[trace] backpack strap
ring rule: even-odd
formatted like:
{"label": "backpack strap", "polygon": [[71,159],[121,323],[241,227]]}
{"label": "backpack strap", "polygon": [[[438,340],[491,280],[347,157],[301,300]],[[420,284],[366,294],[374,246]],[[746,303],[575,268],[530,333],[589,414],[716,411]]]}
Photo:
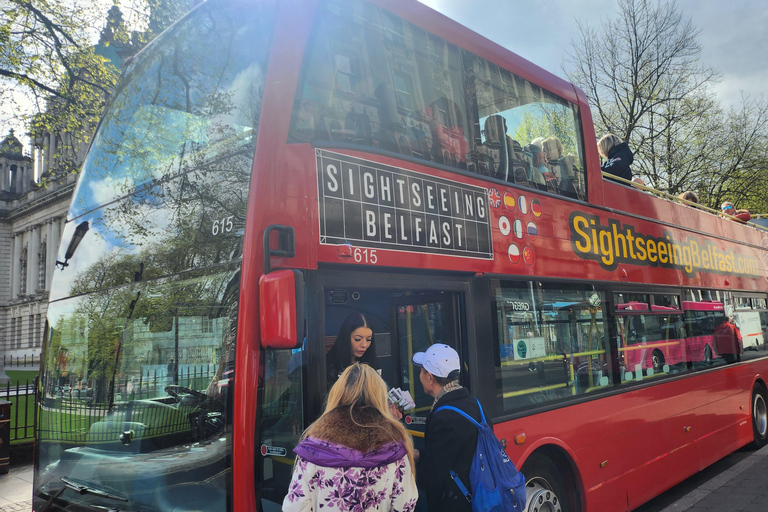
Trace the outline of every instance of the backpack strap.
{"label": "backpack strap", "polygon": [[481,419],[482,423],[487,424],[487,421],[482,407],[479,401],[476,397],[474,397],[478,405],[481,417]]}
{"label": "backpack strap", "polygon": [[449,471],[451,477],[456,484],[459,488],[468,502],[471,502],[472,498],[471,494],[453,469]]}
{"label": "backpack strap", "polygon": [[[473,418],[463,411],[453,406],[446,405],[440,407],[434,411],[435,413],[441,410],[447,409],[448,410],[452,410],[458,413],[463,416],[475,425],[479,429],[481,425]],[[481,417],[481,422],[484,424],[488,424],[482,407],[479,401],[475,396],[476,403],[477,402]]]}
{"label": "backpack strap", "polygon": [[[469,415],[463,411],[453,406],[442,406],[437,409],[433,412],[438,412],[442,410],[451,410],[458,413],[474,424],[476,428],[481,429],[481,424],[479,423]],[[482,415],[482,409],[481,412]],[[484,415],[483,418],[484,421]]]}

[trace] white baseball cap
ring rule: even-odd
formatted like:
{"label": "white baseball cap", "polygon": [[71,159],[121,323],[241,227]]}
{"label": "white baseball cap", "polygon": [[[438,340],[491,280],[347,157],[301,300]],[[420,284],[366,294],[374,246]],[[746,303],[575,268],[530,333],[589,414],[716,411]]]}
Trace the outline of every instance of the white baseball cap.
{"label": "white baseball cap", "polygon": [[422,367],[430,373],[438,377],[445,378],[452,372],[460,369],[460,361],[458,353],[452,348],[446,344],[436,343],[431,346],[426,352],[419,352],[413,355],[412,360],[415,365]]}

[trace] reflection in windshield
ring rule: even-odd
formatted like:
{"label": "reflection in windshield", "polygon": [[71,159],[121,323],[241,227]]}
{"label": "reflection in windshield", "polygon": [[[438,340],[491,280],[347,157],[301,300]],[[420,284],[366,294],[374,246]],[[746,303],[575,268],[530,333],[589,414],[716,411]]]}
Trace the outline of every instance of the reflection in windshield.
{"label": "reflection in windshield", "polygon": [[[228,270],[167,278],[89,294],[50,304],[45,376],[42,383],[38,457],[52,463],[38,475],[43,493],[50,495],[61,486],[56,481],[63,476],[81,484],[121,496],[128,496],[144,510],[166,510],[163,503],[174,503],[195,494],[178,494],[181,489],[193,485],[205,487],[206,510],[223,508],[229,487],[229,456],[231,444],[231,395],[239,287],[239,273],[236,262]],[[70,497],[66,492],[60,497],[94,504],[104,497],[96,493]]]}
{"label": "reflection in windshield", "polygon": [[[152,511],[231,510],[232,394],[241,258],[247,202],[272,20],[267,2],[246,8],[239,0],[206,3],[164,35],[132,64],[102,123],[88,157],[62,238],[72,237],[76,225],[87,221],[91,229],[67,267],[56,271],[52,287],[40,393],[36,451],[35,508],[51,500],[51,510],[110,509]],[[63,488],[62,476],[80,489]],[[126,497],[129,503],[116,502],[113,496]]]}

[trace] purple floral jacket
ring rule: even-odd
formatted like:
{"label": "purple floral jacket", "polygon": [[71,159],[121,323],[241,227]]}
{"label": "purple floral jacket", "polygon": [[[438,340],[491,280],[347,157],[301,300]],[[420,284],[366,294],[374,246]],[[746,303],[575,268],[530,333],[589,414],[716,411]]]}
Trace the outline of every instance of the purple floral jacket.
{"label": "purple floral jacket", "polygon": [[362,452],[331,442],[307,437],[293,450],[297,455],[289,491],[283,502],[283,512],[316,512],[320,511],[357,512],[379,511],[384,512],[413,512],[418,496],[414,474],[407,458],[407,451],[402,443],[389,443],[367,453]]}

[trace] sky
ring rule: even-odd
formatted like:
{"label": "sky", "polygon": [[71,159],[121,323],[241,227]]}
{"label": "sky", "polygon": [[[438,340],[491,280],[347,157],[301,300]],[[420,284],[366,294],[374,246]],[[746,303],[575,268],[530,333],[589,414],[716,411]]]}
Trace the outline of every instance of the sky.
{"label": "sky", "polygon": [[[577,21],[596,27],[607,18],[616,16],[618,9],[615,0],[420,0],[425,4],[556,75],[565,78],[563,66],[567,50],[578,37]],[[701,63],[722,72],[722,81],[713,89],[724,106],[740,106],[742,92],[754,98],[768,93],[768,7],[764,0],[678,0],[677,5],[682,14],[701,30],[698,40],[702,47]]]}

